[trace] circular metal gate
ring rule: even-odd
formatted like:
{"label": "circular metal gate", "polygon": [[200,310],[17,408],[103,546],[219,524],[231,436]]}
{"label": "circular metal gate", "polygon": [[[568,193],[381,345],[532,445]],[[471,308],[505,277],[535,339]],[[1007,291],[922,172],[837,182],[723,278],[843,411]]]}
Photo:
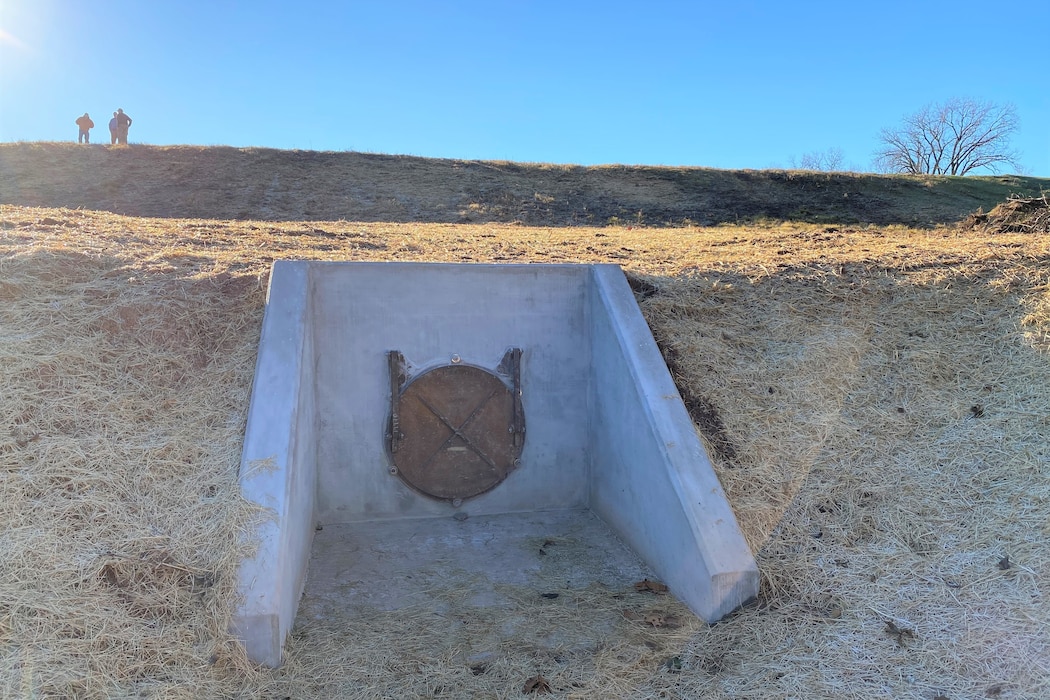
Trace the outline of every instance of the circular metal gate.
{"label": "circular metal gate", "polygon": [[477,366],[454,364],[432,369],[414,378],[399,392],[395,404],[391,449],[396,474],[408,485],[422,494],[456,503],[490,490],[502,482],[517,465],[522,449],[524,426],[519,397],[500,377]]}

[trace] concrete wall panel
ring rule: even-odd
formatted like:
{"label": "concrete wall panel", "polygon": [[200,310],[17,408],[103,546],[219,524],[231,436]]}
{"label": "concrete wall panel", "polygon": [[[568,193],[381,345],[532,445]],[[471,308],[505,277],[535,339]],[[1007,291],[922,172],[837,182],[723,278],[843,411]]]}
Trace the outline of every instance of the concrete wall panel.
{"label": "concrete wall panel", "polygon": [[582,266],[476,265],[369,263],[319,264],[314,269],[317,304],[316,317],[320,411],[318,519],[324,523],[450,514],[450,504],[420,496],[388,472],[392,463],[384,438],[390,413],[390,387],[386,351],[401,350],[414,373],[448,363],[454,353],[465,363],[494,370],[509,347],[523,349],[521,368],[527,434],[520,467],[495,489],[463,504],[472,515],[586,506],[587,434],[570,428],[586,416],[589,387],[589,341],[585,316],[588,276]]}

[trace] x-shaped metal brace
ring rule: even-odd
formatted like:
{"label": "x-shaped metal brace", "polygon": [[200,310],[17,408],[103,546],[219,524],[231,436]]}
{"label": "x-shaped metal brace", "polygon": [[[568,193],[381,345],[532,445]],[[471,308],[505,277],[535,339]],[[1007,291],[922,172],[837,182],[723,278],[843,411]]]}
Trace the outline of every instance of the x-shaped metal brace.
{"label": "x-shaped metal brace", "polygon": [[459,437],[482,459],[492,468],[498,470],[497,466],[490,457],[481,450],[467,435],[462,432],[474,419],[496,393],[495,389],[484,399],[479,403],[459,427],[454,426],[451,421],[430,403],[421,396],[415,397],[453,433],[419,466],[423,468],[430,464],[438,454],[448,446],[454,438]]}

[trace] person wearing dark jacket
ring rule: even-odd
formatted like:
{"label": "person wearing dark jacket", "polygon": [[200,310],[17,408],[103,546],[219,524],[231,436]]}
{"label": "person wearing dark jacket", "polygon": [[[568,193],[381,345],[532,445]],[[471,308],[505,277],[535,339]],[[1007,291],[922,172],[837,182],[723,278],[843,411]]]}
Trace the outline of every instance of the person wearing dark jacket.
{"label": "person wearing dark jacket", "polygon": [[128,132],[129,128],[132,124],[132,120],[128,115],[124,113],[122,109],[118,109],[115,116],[117,129],[117,139],[119,144],[127,145]]}
{"label": "person wearing dark jacket", "polygon": [[118,139],[117,112],[113,112],[113,116],[109,122],[108,126],[111,136],[111,145],[116,144]]}
{"label": "person wearing dark jacket", "polygon": [[79,126],[78,143],[90,143],[90,135],[89,130],[94,127],[94,123],[90,118],[88,113],[85,113],[74,122]]}

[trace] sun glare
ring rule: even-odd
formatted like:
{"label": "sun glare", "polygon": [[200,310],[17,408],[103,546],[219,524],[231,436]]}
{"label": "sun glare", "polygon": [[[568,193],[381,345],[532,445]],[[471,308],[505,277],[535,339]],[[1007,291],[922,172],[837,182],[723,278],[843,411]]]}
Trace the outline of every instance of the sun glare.
{"label": "sun glare", "polygon": [[48,29],[50,21],[56,17],[52,0],[0,0],[0,48],[11,48],[21,51],[30,51],[37,45],[37,41]]}
{"label": "sun glare", "polygon": [[0,27],[0,45],[5,45],[10,46],[22,50],[28,49],[28,46],[14,35],[7,31],[2,27]]}

